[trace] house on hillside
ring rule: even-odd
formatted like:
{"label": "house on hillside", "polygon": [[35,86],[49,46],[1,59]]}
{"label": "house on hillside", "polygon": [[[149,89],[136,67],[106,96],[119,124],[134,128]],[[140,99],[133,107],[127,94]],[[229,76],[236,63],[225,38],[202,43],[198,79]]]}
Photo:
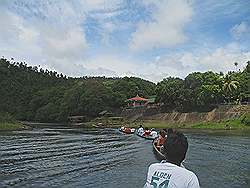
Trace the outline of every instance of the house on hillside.
{"label": "house on hillside", "polygon": [[130,98],[125,101],[127,103],[127,107],[141,107],[146,106],[146,104],[148,101],[148,99],[141,97],[137,94],[135,97]]}
{"label": "house on hillside", "polygon": [[157,105],[155,104],[155,100],[156,96],[152,96],[148,98],[146,98],[140,97],[138,94],[134,97],[130,98],[125,101],[127,103],[127,107],[129,108],[142,107],[149,107]]}

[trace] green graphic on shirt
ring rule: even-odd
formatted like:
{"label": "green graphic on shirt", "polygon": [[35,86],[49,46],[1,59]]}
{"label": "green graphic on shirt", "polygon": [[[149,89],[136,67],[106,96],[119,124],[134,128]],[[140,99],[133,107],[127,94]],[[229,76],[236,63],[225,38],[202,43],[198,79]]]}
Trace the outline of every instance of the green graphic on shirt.
{"label": "green graphic on shirt", "polygon": [[[157,171],[156,170],[153,176],[152,176],[150,185],[154,186],[152,187],[155,188],[167,188],[169,183],[170,177],[171,179],[171,174],[166,173]],[[166,179],[162,182],[160,180],[162,179]]]}

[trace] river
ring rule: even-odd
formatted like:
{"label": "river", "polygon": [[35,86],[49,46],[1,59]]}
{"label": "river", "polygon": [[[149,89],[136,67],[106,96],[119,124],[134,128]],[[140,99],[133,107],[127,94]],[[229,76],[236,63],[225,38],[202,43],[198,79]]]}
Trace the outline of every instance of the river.
{"label": "river", "polygon": [[[0,133],[0,187],[58,187],[63,188],[74,187],[82,187],[86,188],[90,187],[111,188],[115,187],[124,188],[139,188],[144,186],[148,166],[152,163],[157,162],[152,150],[151,141],[139,137],[135,135],[125,135],[114,129],[86,129],[63,127],[58,126],[54,127],[49,126],[28,130]],[[250,187],[250,136],[222,135],[224,136],[204,133],[192,133],[188,132],[186,135],[189,141],[189,150],[184,165],[189,169],[196,173],[200,181],[201,187],[217,187],[221,188],[242,187]]]}

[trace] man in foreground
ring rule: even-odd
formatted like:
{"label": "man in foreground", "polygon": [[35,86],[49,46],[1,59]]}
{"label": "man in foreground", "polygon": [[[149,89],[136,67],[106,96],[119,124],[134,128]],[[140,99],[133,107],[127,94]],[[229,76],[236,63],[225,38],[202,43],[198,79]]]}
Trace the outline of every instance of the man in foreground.
{"label": "man in foreground", "polygon": [[175,132],[169,135],[164,143],[163,151],[167,161],[163,161],[160,163],[156,163],[149,166],[146,184],[145,184],[144,188],[199,188],[199,182],[197,176],[192,172],[182,167],[180,167],[182,162],[185,158],[188,146],[187,138],[183,134],[178,132]]}

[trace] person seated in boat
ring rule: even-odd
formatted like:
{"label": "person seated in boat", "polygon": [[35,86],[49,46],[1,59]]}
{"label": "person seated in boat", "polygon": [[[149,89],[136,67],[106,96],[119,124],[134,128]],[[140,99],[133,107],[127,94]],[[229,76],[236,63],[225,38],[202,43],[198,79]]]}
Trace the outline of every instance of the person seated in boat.
{"label": "person seated in boat", "polygon": [[161,148],[163,145],[166,139],[166,132],[163,130],[161,130],[159,134],[159,136],[157,140],[156,141],[156,146],[159,151],[161,150]]}
{"label": "person seated in boat", "polygon": [[151,131],[146,127],[144,132],[143,136],[150,136]]}
{"label": "person seated in boat", "polygon": [[151,130],[150,136],[151,136],[155,138],[159,135],[158,134],[153,127]]}
{"label": "person seated in boat", "polygon": [[122,130],[126,133],[131,133],[131,128],[130,128],[127,127]]}
{"label": "person seated in boat", "polygon": [[181,167],[181,163],[185,158],[188,148],[188,143],[187,139],[183,134],[178,132],[174,132],[167,137],[164,143],[164,154],[166,159],[159,163],[155,163],[150,165],[148,169],[147,178],[144,188],[162,187],[175,188],[200,188],[199,181],[197,177],[193,172]]}
{"label": "person seated in boat", "polygon": [[144,126],[140,125],[138,130],[138,134],[143,135],[144,131],[143,127]]}

